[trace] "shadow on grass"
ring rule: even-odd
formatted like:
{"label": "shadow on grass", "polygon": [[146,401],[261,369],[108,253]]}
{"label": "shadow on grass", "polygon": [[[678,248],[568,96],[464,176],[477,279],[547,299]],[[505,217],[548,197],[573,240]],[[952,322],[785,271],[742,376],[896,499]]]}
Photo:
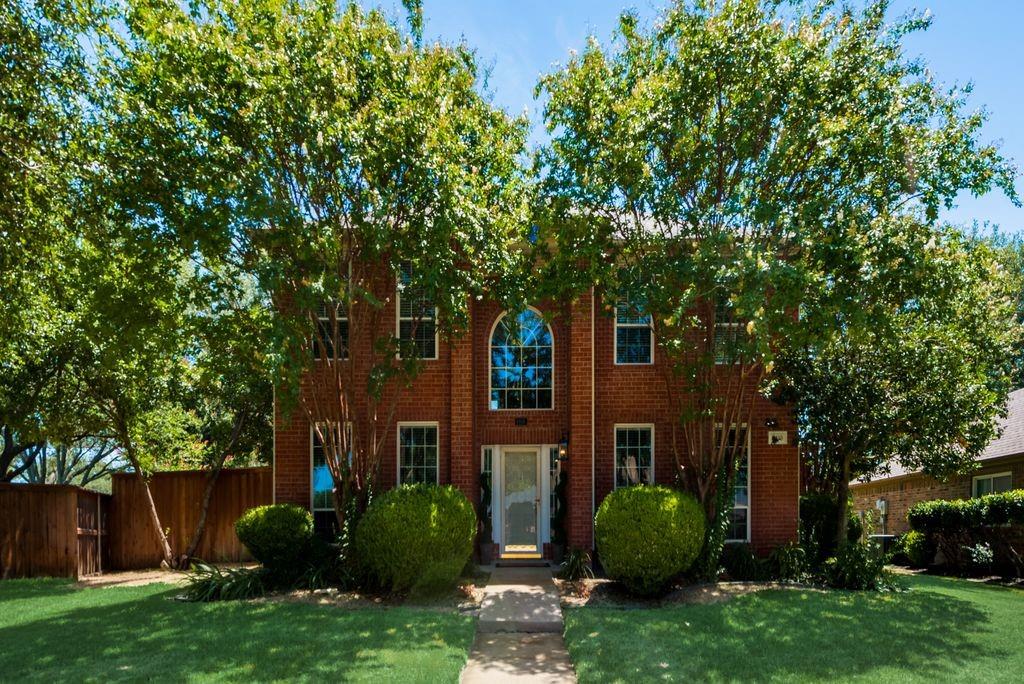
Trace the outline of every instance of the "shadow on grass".
{"label": "shadow on grass", "polygon": [[[284,603],[183,603],[171,599],[180,590],[166,587],[91,589],[66,592],[54,586],[48,594],[31,587],[0,588],[0,679],[12,679],[215,679],[229,681],[276,679],[356,680],[385,678],[424,681],[454,681],[465,661],[473,636],[473,620],[435,611],[401,609],[345,611],[337,608]],[[3,617],[5,603],[20,614]]]}
{"label": "shadow on grass", "polygon": [[888,595],[784,590],[737,598],[729,603],[648,610],[576,609],[567,615],[566,641],[581,678],[587,681],[632,680],[654,678],[713,680],[816,680],[878,675],[888,678],[948,678],[969,663],[1006,656],[1008,650],[985,643],[991,628],[987,614],[974,602],[925,590]]}

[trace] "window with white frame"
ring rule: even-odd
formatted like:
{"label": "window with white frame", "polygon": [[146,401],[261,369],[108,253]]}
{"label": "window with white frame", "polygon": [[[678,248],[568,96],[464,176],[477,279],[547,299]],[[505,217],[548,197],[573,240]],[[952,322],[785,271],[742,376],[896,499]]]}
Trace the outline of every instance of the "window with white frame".
{"label": "window with white frame", "polygon": [[[328,438],[329,449],[331,437],[327,431],[334,427],[334,448],[342,450],[341,434],[337,424],[321,423],[318,430],[311,425],[311,508],[314,518],[314,527],[317,533],[331,540],[337,537],[337,520],[334,507],[333,494],[334,484],[327,459],[328,453],[321,438],[321,434]],[[348,450],[349,462],[351,459],[351,423],[347,424]]]}
{"label": "window with white frame", "polygon": [[439,482],[438,453],[438,423],[401,423],[398,427],[398,484],[425,483],[435,484]]}
{"label": "window with white frame", "polygon": [[738,429],[734,427],[729,430],[726,446],[727,451],[735,458],[736,469],[733,484],[733,504],[726,537],[726,541],[749,541],[750,518],[749,475],[750,470],[749,453],[749,437],[745,427]]}
{"label": "window with white frame", "polygon": [[615,363],[620,365],[633,364],[651,364],[653,356],[653,340],[651,316],[645,311],[645,302],[640,298],[624,293],[617,298],[615,316]]}
{"label": "window with white frame", "polygon": [[317,329],[312,341],[312,349],[314,358],[318,359],[327,358],[336,358],[343,359],[348,358],[349,325],[347,316],[348,312],[346,308],[339,303],[325,304],[320,304],[317,315]]}
{"label": "window with white frame", "polygon": [[615,488],[642,484],[653,484],[653,425],[616,425],[615,430]]}
{"label": "window with white frame", "polygon": [[403,262],[397,287],[398,335],[401,355],[410,355],[421,359],[432,360],[437,358],[437,341],[436,308],[433,302],[421,288],[417,288],[412,285],[412,266]]}
{"label": "window with white frame", "polygon": [[720,364],[729,364],[736,363],[740,360],[741,344],[744,339],[743,323],[736,319],[733,308],[726,298],[718,297],[715,308],[714,347],[715,363]]}
{"label": "window with white frame", "polygon": [[979,497],[991,494],[1004,492],[1012,490],[1012,474],[1008,472],[988,474],[973,477],[973,497]]}
{"label": "window with white frame", "polygon": [[489,386],[490,406],[491,410],[514,409],[551,409],[553,405],[553,337],[550,328],[536,311],[527,309],[517,314],[507,313],[496,323],[491,337],[490,350],[490,382]]}

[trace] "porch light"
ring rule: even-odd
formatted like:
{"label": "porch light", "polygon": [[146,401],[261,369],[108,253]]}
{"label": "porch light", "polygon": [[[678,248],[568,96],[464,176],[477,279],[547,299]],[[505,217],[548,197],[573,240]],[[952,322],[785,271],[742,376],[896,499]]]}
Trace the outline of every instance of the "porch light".
{"label": "porch light", "polygon": [[769,418],[765,420],[765,427],[770,429],[774,428],[778,426],[778,422],[776,418]]}
{"label": "porch light", "polygon": [[564,462],[568,460],[568,435],[564,434],[558,446],[558,457],[560,461]]}

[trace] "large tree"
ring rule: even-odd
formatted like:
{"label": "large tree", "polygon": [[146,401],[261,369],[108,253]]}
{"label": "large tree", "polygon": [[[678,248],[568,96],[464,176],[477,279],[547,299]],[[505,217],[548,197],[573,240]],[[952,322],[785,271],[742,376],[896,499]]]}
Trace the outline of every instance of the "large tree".
{"label": "large tree", "polygon": [[[110,59],[122,88],[111,127],[122,149],[134,151],[117,171],[133,191],[139,215],[149,215],[201,252],[227,254],[236,266],[253,273],[274,307],[274,332],[266,340],[277,369],[278,397],[285,414],[296,407],[317,431],[334,484],[334,500],[339,524],[366,505],[402,391],[419,372],[435,330],[445,339],[463,330],[471,297],[500,289],[517,260],[515,244],[525,239],[529,187],[521,163],[527,124],[492,106],[480,93],[481,81],[473,53],[465,46],[423,45],[418,30],[412,37],[380,13],[324,0],[301,2],[195,2],[188,12],[172,1],[135,2],[122,47]],[[405,328],[400,339],[396,334],[396,286],[400,287]]]}
{"label": "large tree", "polygon": [[790,346],[779,365],[793,393],[801,437],[816,487],[836,496],[839,506],[833,533],[839,547],[847,541],[848,486],[852,478],[873,474],[895,465],[941,477],[966,472],[976,466],[975,459],[996,434],[996,421],[1012,385],[1014,352],[1022,340],[1011,279],[986,243],[971,243],[952,230],[928,230],[911,221],[866,235],[858,249],[845,252],[842,307],[832,297],[806,301],[801,323],[812,330],[804,346]]}
{"label": "large tree", "polygon": [[964,114],[963,92],[939,88],[920,64],[903,57],[903,36],[928,22],[912,18],[887,25],[888,1],[870,2],[861,12],[827,0],[806,11],[802,5],[756,0],[681,0],[670,5],[656,26],[645,29],[631,13],[624,14],[611,46],[593,40],[564,67],[543,78],[537,92],[546,95],[545,118],[552,140],[540,159],[555,250],[553,262],[559,285],[578,289],[596,283],[610,299],[626,296],[648,313],[665,369],[666,390],[676,416],[671,449],[680,479],[703,502],[709,522],[701,572],[713,573],[724,538],[739,427],[748,423],[757,393],[770,389],[776,352],[810,332],[796,314],[806,299],[829,297],[839,270],[829,271],[838,256],[900,212],[915,212],[927,226],[961,188],[983,193],[995,182],[1012,193],[1013,172],[993,147],[977,142],[982,116]]}
{"label": "large tree", "polygon": [[100,24],[91,6],[62,0],[13,0],[0,7],[0,160],[0,423],[3,433],[3,450],[0,456],[0,481],[13,479],[30,466],[35,455],[41,452],[47,434],[60,431],[58,415],[70,398],[61,393],[67,385],[62,376],[71,352],[67,331],[73,320],[54,300],[54,291],[64,283],[63,263],[68,251],[75,247],[74,181],[87,161],[81,145],[90,76],[84,46]]}

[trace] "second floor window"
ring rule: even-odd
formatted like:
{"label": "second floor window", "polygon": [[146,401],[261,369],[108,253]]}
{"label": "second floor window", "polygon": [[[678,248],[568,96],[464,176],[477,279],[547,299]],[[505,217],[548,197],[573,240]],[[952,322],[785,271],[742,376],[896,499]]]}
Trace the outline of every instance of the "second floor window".
{"label": "second floor window", "polygon": [[348,346],[349,330],[348,313],[342,304],[321,304],[317,314],[317,329],[312,341],[312,349],[314,358],[318,359],[327,358],[348,358]]}
{"label": "second floor window", "polygon": [[735,313],[731,305],[727,300],[719,298],[715,308],[714,345],[715,364],[733,364],[741,361],[741,351],[740,347],[744,339],[743,323],[736,318]]}
{"label": "second floor window", "polygon": [[398,312],[398,334],[402,355],[413,355],[422,359],[437,359],[437,349],[436,307],[433,302],[421,289],[413,287],[411,265],[407,263],[402,266],[397,290]]}
{"label": "second floor window", "polygon": [[507,313],[496,324],[492,335],[490,347],[490,406],[491,410],[514,409],[550,409],[553,405],[553,337],[549,327],[536,311],[528,309],[517,314]]}
{"label": "second floor window", "polygon": [[651,318],[645,310],[644,302],[639,298],[624,294],[616,301],[615,322],[615,364],[650,364],[653,356]]}

